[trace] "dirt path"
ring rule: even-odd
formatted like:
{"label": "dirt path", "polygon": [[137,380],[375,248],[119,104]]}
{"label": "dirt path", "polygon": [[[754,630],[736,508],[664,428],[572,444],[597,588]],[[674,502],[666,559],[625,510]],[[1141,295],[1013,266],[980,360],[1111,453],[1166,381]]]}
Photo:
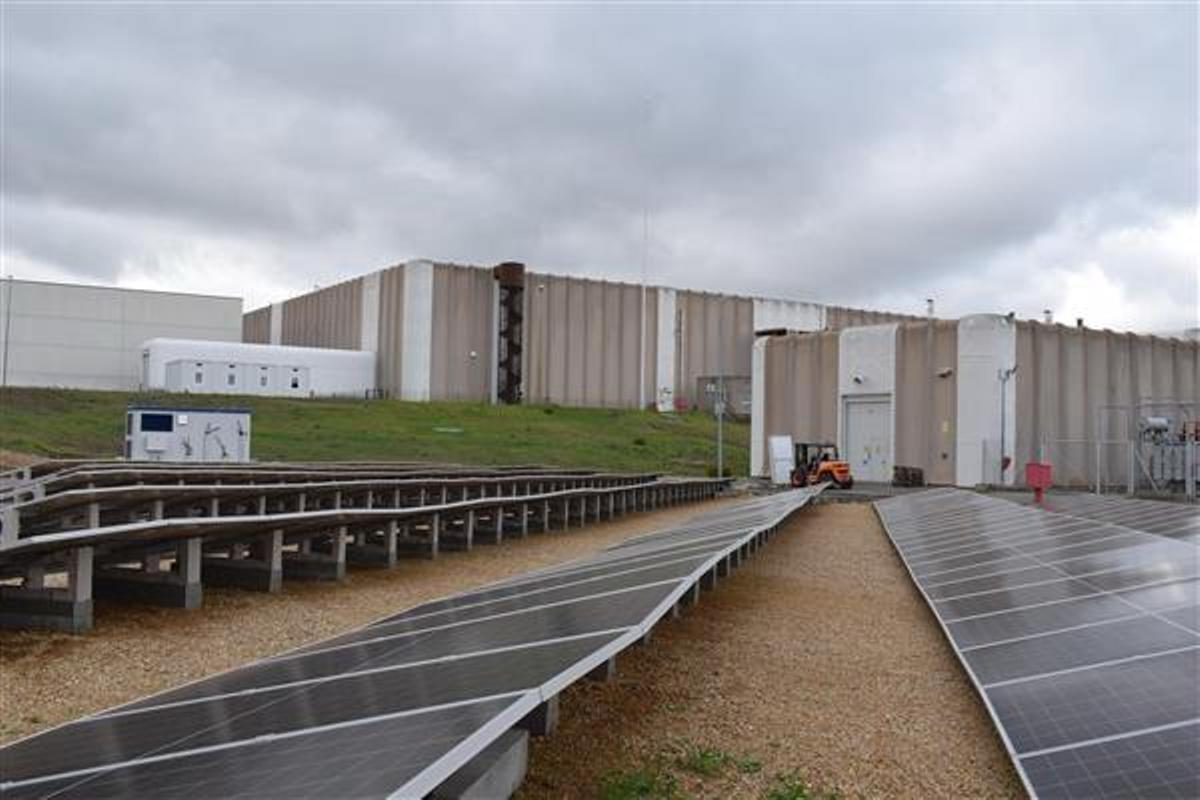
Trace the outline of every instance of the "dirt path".
{"label": "dirt path", "polygon": [[561,722],[553,736],[535,740],[522,798],[597,797],[607,777],[611,796],[759,797],[774,789],[792,788],[776,797],[802,797],[800,785],[846,797],[1021,797],[1021,787],[983,708],[931,615],[911,583],[867,504],[823,504],[807,510],[765,549],[678,620],[659,625],[650,644],[621,655],[615,682],[575,684],[562,697]]}
{"label": "dirt path", "polygon": [[731,500],[721,500],[625,517],[585,528],[509,540],[499,548],[482,545],[469,553],[445,553],[437,561],[405,560],[393,571],[351,568],[344,584],[307,584],[286,580],[281,594],[269,595],[205,587],[204,608],[195,611],[97,604],[95,631],[84,636],[44,632],[0,631],[0,743],[191,680],[339,633],[415,604],[551,564],[573,559],[634,535],[674,524]]}

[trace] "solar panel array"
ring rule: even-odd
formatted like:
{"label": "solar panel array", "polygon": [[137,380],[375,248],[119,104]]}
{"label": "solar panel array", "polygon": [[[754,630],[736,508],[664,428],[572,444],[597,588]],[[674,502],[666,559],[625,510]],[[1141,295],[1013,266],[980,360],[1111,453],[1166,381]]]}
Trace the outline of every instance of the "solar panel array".
{"label": "solar panel array", "polygon": [[[1050,511],[1116,524],[1200,545],[1200,514],[1195,505],[1185,503],[1099,495],[1077,492],[1065,493],[1050,493],[1045,498],[1045,508]],[[1030,495],[1022,493],[1019,497],[1023,500],[1031,500]]]}
{"label": "solar panel array", "polygon": [[640,638],[705,577],[726,569],[820,491],[804,489],[752,500],[704,514],[678,527],[640,537],[588,557],[409,609],[349,633],[56,728],[0,749],[0,791],[6,798],[146,796],[197,797],[420,796],[430,791],[542,703]]}
{"label": "solar panel array", "polygon": [[884,527],[983,699],[1028,790],[1036,797],[1200,797],[1200,551],[1190,533],[1195,518],[1180,517],[1177,527],[1155,525],[1155,533],[1085,517],[1058,514],[960,490],[944,489],[897,497],[875,503]]}

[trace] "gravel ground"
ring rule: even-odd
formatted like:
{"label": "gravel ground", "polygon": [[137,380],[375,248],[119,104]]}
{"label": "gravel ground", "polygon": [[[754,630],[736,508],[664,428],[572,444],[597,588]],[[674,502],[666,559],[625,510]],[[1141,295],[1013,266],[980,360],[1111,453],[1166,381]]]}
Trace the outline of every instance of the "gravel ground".
{"label": "gravel ground", "polygon": [[282,593],[271,595],[205,587],[204,608],[188,612],[177,609],[97,604],[95,631],[83,636],[44,632],[0,631],[0,743],[167,688],[361,626],[370,621],[418,603],[551,564],[576,558],[628,537],[671,525],[731,500],[725,499],[625,517],[580,529],[509,540],[499,548],[481,546],[469,553],[447,552],[435,561],[405,560],[394,571],[352,568],[345,582],[338,584],[285,581]]}
{"label": "gravel ground", "polygon": [[[637,777],[694,797],[759,797],[780,786],[780,775],[795,776],[810,788],[849,797],[1020,797],[1024,793],[982,705],[867,504],[822,504],[803,511],[771,544],[678,620],[659,624],[648,647],[633,648],[618,659],[618,678],[608,683],[578,683],[563,693],[559,728],[552,736],[534,740],[528,777],[520,795],[523,799],[595,797],[607,776]],[[702,776],[693,771],[699,767],[716,774]]]}

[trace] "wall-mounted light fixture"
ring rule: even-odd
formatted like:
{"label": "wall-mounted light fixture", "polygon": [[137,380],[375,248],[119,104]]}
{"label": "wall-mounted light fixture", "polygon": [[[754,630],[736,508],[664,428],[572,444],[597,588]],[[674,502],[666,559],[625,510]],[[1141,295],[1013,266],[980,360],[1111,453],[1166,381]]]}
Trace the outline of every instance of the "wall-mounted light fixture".
{"label": "wall-mounted light fixture", "polygon": [[866,380],[864,376],[860,374],[856,374],[852,376],[852,382],[859,385],[863,384]]}
{"label": "wall-mounted light fixture", "polygon": [[938,378],[943,378],[943,379],[951,377],[954,373],[954,369],[951,367],[943,367],[935,373]]}

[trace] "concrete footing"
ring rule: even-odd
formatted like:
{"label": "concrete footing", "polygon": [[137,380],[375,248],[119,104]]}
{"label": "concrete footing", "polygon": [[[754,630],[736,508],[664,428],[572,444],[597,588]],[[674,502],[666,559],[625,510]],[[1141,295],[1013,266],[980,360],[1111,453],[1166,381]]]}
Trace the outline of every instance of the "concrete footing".
{"label": "concrete footing", "polygon": [[285,553],[282,562],[282,575],[288,579],[328,581],[339,581],[345,578],[345,559],[340,560],[324,554],[308,553]]}
{"label": "concrete footing", "polygon": [[437,800],[478,800],[511,797],[520,786],[526,776],[529,742],[529,734],[524,730],[515,728],[506,732],[431,792],[427,797]]}
{"label": "concrete footing", "polygon": [[93,625],[93,549],[88,546],[67,551],[66,558],[67,588],[47,588],[42,585],[43,572],[40,567],[32,568],[24,586],[0,586],[0,627],[13,628],[39,628],[81,633],[91,630]]}
{"label": "concrete footing", "polygon": [[179,542],[176,546],[174,568],[169,572],[158,571],[158,555],[143,560],[142,568],[112,567],[96,569],[92,581],[92,590],[95,598],[191,609],[197,609],[202,605],[203,589],[200,581],[202,558],[201,539],[197,537]]}
{"label": "concrete footing", "polygon": [[0,587],[0,628],[35,628],[56,630],[73,633],[84,633],[93,628],[93,601],[89,598],[85,600],[72,599],[70,592],[58,589],[28,589],[12,587]]}
{"label": "concrete footing", "polygon": [[386,538],[383,544],[369,542],[361,544],[348,544],[346,548],[346,560],[350,563],[391,568],[395,567],[398,553],[395,536]]}
{"label": "concrete footing", "polygon": [[229,558],[204,557],[202,567],[202,581],[210,585],[273,593],[281,591],[283,577],[282,556],[283,531],[277,530],[264,536],[248,548],[238,545],[231,546]]}

